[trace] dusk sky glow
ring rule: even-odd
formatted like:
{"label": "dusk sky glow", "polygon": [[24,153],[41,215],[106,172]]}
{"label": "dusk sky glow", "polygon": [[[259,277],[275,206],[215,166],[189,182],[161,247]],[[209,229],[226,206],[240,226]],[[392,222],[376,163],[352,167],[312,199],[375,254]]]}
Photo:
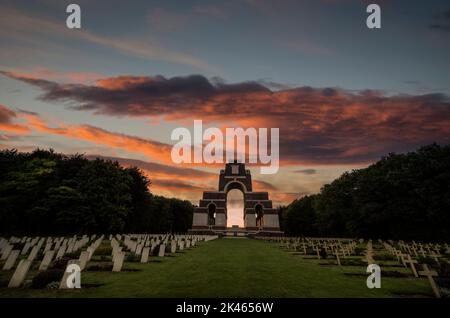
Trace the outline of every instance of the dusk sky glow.
{"label": "dusk sky glow", "polygon": [[194,119],[201,119],[207,127],[280,127],[280,171],[275,175],[261,175],[255,166],[250,167],[256,189],[268,191],[275,205],[286,204],[301,196],[318,192],[321,187],[346,171],[366,166],[390,152],[405,152],[433,142],[448,144],[450,140],[450,7],[449,1],[374,1],[382,7],[382,29],[370,31],[365,25],[367,1],[347,0],[310,0],[150,1],[76,1],[82,9],[82,29],[70,30],[65,25],[67,2],[54,0],[0,2],[0,147],[28,151],[37,147],[54,149],[58,152],[115,158],[125,165],[137,165],[151,177],[153,193],[182,198],[197,203],[203,190],[217,188],[219,165],[176,165],[170,159],[171,131],[178,126],[192,127]]}

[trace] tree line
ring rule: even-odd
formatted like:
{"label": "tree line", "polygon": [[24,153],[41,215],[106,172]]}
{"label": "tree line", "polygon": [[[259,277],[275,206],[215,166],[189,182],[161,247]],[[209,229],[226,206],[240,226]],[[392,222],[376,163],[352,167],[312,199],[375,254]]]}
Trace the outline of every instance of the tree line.
{"label": "tree line", "polygon": [[101,159],[89,160],[79,154],[68,156],[49,150],[38,149],[29,153],[21,153],[14,149],[0,150],[0,233],[22,235],[56,235],[102,233],[148,233],[185,232],[192,226],[193,207],[191,202],[154,195],[149,191],[150,181],[137,167],[124,168],[116,162]]}
{"label": "tree line", "polygon": [[345,173],[331,183],[322,187],[320,193],[303,197],[280,209],[283,228],[287,235],[303,236],[352,237],[415,240],[450,241],[450,146],[441,146],[433,144],[405,154],[390,154],[366,168]]}

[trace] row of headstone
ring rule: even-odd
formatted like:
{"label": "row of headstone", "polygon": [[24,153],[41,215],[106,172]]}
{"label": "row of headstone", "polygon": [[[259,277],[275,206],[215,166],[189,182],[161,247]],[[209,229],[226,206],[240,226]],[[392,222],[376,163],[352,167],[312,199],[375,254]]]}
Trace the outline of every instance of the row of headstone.
{"label": "row of headstone", "polygon": [[[20,259],[16,268],[9,282],[8,287],[20,287],[23,283],[33,263],[38,257],[41,251],[43,256],[38,269],[40,271],[46,270],[50,265],[52,261],[63,257],[65,253],[72,253],[77,251],[89,242],[90,238],[85,235],[79,239],[75,236],[71,238],[67,239],[66,238],[38,237],[33,238],[29,237],[17,238],[19,237],[12,237],[8,240],[1,238],[0,243],[2,255],[1,258],[5,260],[2,270],[10,270],[14,269],[15,263]],[[14,244],[23,244],[22,250],[13,250]],[[54,244],[55,249],[51,250]],[[45,248],[42,247],[45,243]]]}
{"label": "row of headstone", "polygon": [[259,237],[258,239],[279,243],[282,248],[299,252],[306,256],[312,251],[312,254],[317,256],[317,260],[322,258],[322,251],[325,251],[329,255],[333,255],[336,259],[337,265],[341,266],[341,258],[345,258],[353,254],[357,245],[356,241],[349,239],[323,238],[285,237]]}
{"label": "row of headstone", "polygon": [[126,253],[120,245],[120,239],[124,238],[122,242],[127,251],[140,258],[140,263],[147,263],[151,256],[164,257],[168,254],[173,254],[179,251],[193,247],[197,245],[199,241],[207,241],[218,238],[218,236],[204,235],[179,235],[167,234],[163,235],[159,234],[123,234],[125,235],[113,237],[111,234],[110,236],[112,251],[113,271],[121,271]]}
{"label": "row of headstone", "polygon": [[[79,263],[81,271],[83,271],[86,267],[88,263],[91,259],[99,245],[102,243],[104,237],[102,234],[102,236],[93,242],[85,251],[81,251],[79,259]],[[93,240],[96,237],[92,237]]]}
{"label": "row of headstone", "polygon": [[[398,249],[394,246],[396,242],[390,241],[388,243],[384,242],[383,245],[386,250],[398,259],[396,260],[402,264],[402,265],[411,269],[411,271],[416,278],[423,276],[427,278],[429,283],[436,298],[440,298],[441,296],[439,289],[433,277],[439,276],[437,272],[429,269],[427,264],[421,264],[414,258],[420,255],[416,252],[418,251],[422,257],[432,257],[436,262],[439,266],[439,262],[437,258],[437,253],[440,247],[433,246],[433,244],[421,244],[423,243],[416,244],[414,241],[411,246],[407,243],[402,242],[404,241],[399,241],[397,245]],[[416,265],[422,267],[422,271],[417,271]],[[406,252],[414,253],[415,257]],[[447,250],[446,254],[450,254],[448,250]]]}
{"label": "row of headstone", "polygon": [[[415,278],[426,277],[436,298],[441,297],[439,288],[433,278],[438,276],[437,271],[429,268],[427,264],[419,264],[420,257],[433,259],[437,267],[441,266],[439,261],[445,261],[449,262],[450,252],[448,244],[420,243],[388,240],[386,241],[379,239],[378,243],[393,256],[392,257],[405,267],[410,269],[412,274]],[[340,256],[344,257],[351,254],[354,250],[356,246],[356,241],[349,239],[317,238],[313,239],[309,238],[283,237],[271,238],[260,237],[260,239],[281,244],[280,246],[286,249],[300,250],[306,255],[308,250],[312,250],[320,259],[320,248],[326,249],[328,253],[331,250],[336,257],[338,266],[340,263]],[[363,260],[369,264],[375,264],[375,254],[372,241],[368,239],[364,253]],[[363,244],[364,240],[360,239],[358,244]]]}
{"label": "row of headstone", "polygon": [[[12,270],[17,262],[19,262],[9,282],[8,287],[20,287],[23,283],[33,262],[40,256],[42,256],[38,269],[40,271],[47,270],[53,262],[61,259],[68,254],[79,253],[79,258],[69,261],[68,265],[75,264],[79,265],[81,270],[84,270],[98,247],[105,240],[103,235],[96,239],[96,235],[89,236],[85,235],[81,237],[74,236],[69,238],[61,237],[11,237],[8,239],[0,238],[0,259],[4,262],[2,270]],[[125,259],[126,253],[122,245],[128,250],[136,255],[140,256],[141,263],[147,263],[151,254],[162,258],[167,254],[173,254],[180,250],[188,249],[195,246],[201,241],[207,241],[218,238],[217,236],[206,235],[136,234],[118,234],[114,236],[109,234],[112,251],[113,272],[121,272]],[[60,288],[67,288],[64,277],[60,284]],[[14,249],[15,244],[23,244],[22,249]],[[90,242],[92,243],[85,249],[83,248]]]}

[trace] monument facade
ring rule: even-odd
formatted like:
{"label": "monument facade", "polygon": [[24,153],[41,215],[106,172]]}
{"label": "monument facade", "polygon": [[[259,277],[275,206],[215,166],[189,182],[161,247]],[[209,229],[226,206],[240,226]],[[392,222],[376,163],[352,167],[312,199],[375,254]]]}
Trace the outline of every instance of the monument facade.
{"label": "monument facade", "polygon": [[250,170],[245,169],[245,164],[236,162],[232,163],[227,163],[224,169],[220,171],[218,189],[218,191],[207,191],[203,192],[203,196],[194,212],[192,229],[191,232],[197,232],[201,233],[205,232],[224,233],[232,230],[227,228],[227,195],[230,190],[235,189],[242,191],[244,198],[244,209],[243,213],[244,223],[244,228],[240,231],[247,234],[267,235],[274,234],[281,235],[280,229],[278,211],[273,208],[272,202],[269,198],[268,192],[254,192],[252,186],[252,180]]}

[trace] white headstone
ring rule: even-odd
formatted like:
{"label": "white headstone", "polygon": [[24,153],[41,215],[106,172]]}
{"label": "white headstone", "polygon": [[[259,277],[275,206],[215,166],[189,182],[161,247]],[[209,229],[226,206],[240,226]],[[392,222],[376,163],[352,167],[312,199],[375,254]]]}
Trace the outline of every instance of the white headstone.
{"label": "white headstone", "polygon": [[21,250],[12,250],[8,257],[8,258],[3,267],[3,270],[9,270],[13,268],[16,261],[19,255],[20,251]]}
{"label": "white headstone", "polygon": [[29,249],[31,246],[32,245],[28,242],[26,242],[21,252],[21,255],[25,255],[27,254]]}
{"label": "white headstone", "polygon": [[117,253],[122,251],[122,247],[118,246],[114,246],[112,251],[112,255],[114,259],[114,255]]}
{"label": "white headstone", "polygon": [[68,254],[73,252],[74,247],[74,243],[73,242],[69,242],[71,243],[68,243],[66,253],[68,253]]}
{"label": "white headstone", "polygon": [[58,251],[56,256],[56,260],[57,260],[61,259],[64,255],[66,250],[66,246],[64,245],[60,247]]}
{"label": "white headstone", "polygon": [[136,255],[141,255],[144,245],[144,243],[141,243],[137,245],[136,251]]}
{"label": "white headstone", "polygon": [[82,251],[79,258],[79,263],[81,271],[83,271],[85,268],[89,260],[89,254],[91,254],[87,251]]}
{"label": "white headstone", "polygon": [[46,253],[46,252],[51,250],[52,244],[51,242],[47,242],[45,247],[44,249],[44,253]]}
{"label": "white headstone", "polygon": [[157,246],[156,242],[152,242],[151,247],[151,254],[153,255],[155,254],[153,254]]}
{"label": "white headstone", "polygon": [[88,247],[86,251],[88,252],[88,262],[91,259],[94,253],[96,248],[93,246],[89,246],[91,247]]}
{"label": "white headstone", "polygon": [[165,246],[165,244],[161,244],[159,248],[158,258],[159,257],[164,257],[165,253],[166,244]]}
{"label": "white headstone", "polygon": [[70,265],[74,264],[79,266],[80,264],[79,260],[69,260],[65,269],[64,274],[60,282],[60,284],[59,288],[62,289],[67,289],[70,287],[67,285],[67,281],[69,277],[72,273],[69,271],[68,273],[67,269]]}
{"label": "white headstone", "polygon": [[6,260],[11,252],[13,248],[13,245],[9,245],[9,244],[5,246],[3,250],[3,254],[2,255],[1,260]]}
{"label": "white headstone", "polygon": [[39,251],[40,247],[40,246],[36,245],[38,246],[34,246],[30,253],[28,257],[28,260],[32,262],[36,257]]}
{"label": "white headstone", "polygon": [[143,263],[147,263],[149,258],[150,247],[144,247],[142,250],[141,257],[141,261],[139,262]]}
{"label": "white headstone", "polygon": [[8,287],[20,287],[25,279],[29,269],[32,262],[26,259],[22,259],[19,263],[8,285]]}
{"label": "white headstone", "polygon": [[176,253],[176,242],[177,241],[173,240],[171,242],[171,251],[169,252],[173,253],[171,254]]}
{"label": "white headstone", "polygon": [[45,252],[43,259],[39,267],[39,271],[42,271],[47,269],[51,262],[55,253],[54,249],[49,251]]}
{"label": "white headstone", "polygon": [[122,268],[125,255],[125,254],[126,253],[121,251],[116,253],[113,258],[114,260],[113,268],[112,271],[115,272],[120,272]]}

